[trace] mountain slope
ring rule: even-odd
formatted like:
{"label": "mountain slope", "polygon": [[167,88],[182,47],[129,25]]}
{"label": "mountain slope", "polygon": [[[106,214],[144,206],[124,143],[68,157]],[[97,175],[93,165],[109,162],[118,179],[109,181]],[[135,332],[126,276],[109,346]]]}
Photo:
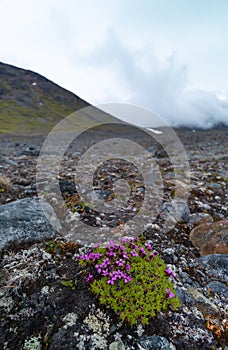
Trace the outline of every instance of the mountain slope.
{"label": "mountain slope", "polygon": [[[0,62],[0,133],[26,134],[29,133],[47,133],[61,120],[73,112],[89,105],[88,103],[72,93],[66,90],[42,76],[29,70],[19,68],[6,64]],[[76,124],[82,127],[87,126],[91,116],[77,116]],[[98,121],[111,120],[109,116],[102,112],[98,112],[95,118]]]}

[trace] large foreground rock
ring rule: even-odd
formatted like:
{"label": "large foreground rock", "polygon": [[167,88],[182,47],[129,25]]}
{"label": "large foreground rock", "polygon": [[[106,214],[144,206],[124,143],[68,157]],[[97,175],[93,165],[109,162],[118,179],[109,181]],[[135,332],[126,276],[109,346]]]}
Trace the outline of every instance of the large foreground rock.
{"label": "large foreground rock", "polygon": [[[13,242],[19,243],[27,241],[39,241],[43,239],[54,237],[56,233],[51,225],[46,218],[43,212],[38,199],[36,198],[26,198],[17,201],[6,204],[0,206],[0,250],[10,243]],[[44,204],[47,206],[46,211],[53,212],[53,216],[55,215],[52,208],[49,204]]]}
{"label": "large foreground rock", "polygon": [[201,255],[218,254],[228,254],[228,220],[222,220],[215,223],[205,223],[198,226],[193,229],[190,233],[190,239],[194,245],[200,249]]}

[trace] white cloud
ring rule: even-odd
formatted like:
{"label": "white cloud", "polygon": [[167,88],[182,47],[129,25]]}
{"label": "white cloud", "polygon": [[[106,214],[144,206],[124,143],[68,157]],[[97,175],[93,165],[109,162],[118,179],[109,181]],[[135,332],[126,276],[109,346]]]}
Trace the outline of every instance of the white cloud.
{"label": "white cloud", "polygon": [[[90,73],[93,77],[95,73],[99,81],[98,94],[103,97],[100,101],[96,95],[91,97],[91,102],[119,102],[136,104],[148,109],[158,114],[173,126],[183,125],[207,128],[221,122],[228,125],[228,99],[221,99],[213,92],[190,88],[188,85],[188,70],[186,66],[178,62],[177,57],[173,54],[161,63],[151,48],[145,48],[139,52],[133,52],[125,44],[124,46],[111,29],[105,43],[91,55],[91,59],[87,58],[84,62],[84,66],[91,67],[93,62],[93,68]],[[105,70],[108,81],[104,79],[100,81],[99,78]],[[128,118],[127,121],[139,124],[143,122]],[[143,121],[145,126],[153,126],[148,119]],[[106,93],[107,89],[110,93]]]}
{"label": "white cloud", "polygon": [[[227,6],[225,1],[221,0],[219,6],[209,5],[205,2],[192,1],[191,4],[176,0],[171,3],[165,0],[157,1],[145,0],[141,3],[128,0],[111,2],[103,0],[86,0],[82,1],[76,0],[0,0],[0,21],[2,61],[36,71],[66,88],[92,103],[124,102],[136,104],[158,113],[173,125],[183,124],[203,126],[210,126],[217,121],[228,123],[228,106],[227,93],[222,93],[222,99],[218,98],[215,91],[227,91],[228,72],[227,68],[228,54],[226,32],[228,27],[225,14]],[[149,126],[149,120],[144,123]]]}

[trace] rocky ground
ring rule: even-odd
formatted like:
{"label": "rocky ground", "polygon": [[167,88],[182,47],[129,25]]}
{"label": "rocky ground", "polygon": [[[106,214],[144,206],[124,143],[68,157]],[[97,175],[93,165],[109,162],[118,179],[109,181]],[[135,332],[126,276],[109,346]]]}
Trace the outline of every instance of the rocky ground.
{"label": "rocky ground", "polygon": [[[179,310],[160,313],[145,326],[139,324],[133,327],[121,322],[111,310],[100,305],[97,298],[92,294],[85,280],[85,273],[77,261],[76,255],[88,248],[76,241],[69,243],[69,237],[59,236],[46,221],[36,197],[36,164],[39,151],[45,136],[12,136],[0,135],[0,248],[1,252],[0,291],[0,349],[111,349],[227,349],[228,343],[227,303],[228,295],[227,256],[228,252],[227,185],[228,163],[227,129],[204,131],[176,130],[188,155],[191,173],[190,194],[180,221],[167,232],[163,230],[175,189],[174,185],[172,164],[161,149],[155,145],[150,148],[151,154],[160,166],[164,184],[164,195],[161,212],[152,223],[142,230],[145,239],[150,240],[165,262],[175,273],[175,287],[182,304]],[[89,208],[83,205],[78,198],[73,182],[74,164],[83,152],[83,144],[80,148],[71,147],[65,154],[64,163],[60,175],[61,190],[69,208],[73,208],[79,220],[90,221],[92,225],[112,225],[115,233],[121,232],[123,217],[121,212],[110,220],[100,217]],[[183,180],[178,187],[180,198],[184,196],[187,184]],[[139,185],[134,195],[139,201],[143,192],[143,186]],[[109,202],[109,196],[113,194],[104,186],[103,193]],[[105,171],[100,173],[100,179],[109,172]],[[135,172],[138,183],[142,181]]]}

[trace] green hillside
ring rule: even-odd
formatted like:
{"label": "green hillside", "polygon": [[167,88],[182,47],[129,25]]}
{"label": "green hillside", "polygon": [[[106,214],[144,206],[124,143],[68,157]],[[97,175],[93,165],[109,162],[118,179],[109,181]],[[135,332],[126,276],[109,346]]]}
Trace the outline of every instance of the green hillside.
{"label": "green hillside", "polygon": [[[84,107],[89,106],[88,103],[77,96],[40,75],[31,71],[19,68],[6,64],[0,62],[0,133],[24,134],[31,133],[47,133],[60,121],[68,115]],[[91,117],[85,114],[80,117],[77,115],[74,123],[82,128],[87,126]],[[98,121],[111,121],[113,118],[102,112],[97,111],[95,118]]]}

